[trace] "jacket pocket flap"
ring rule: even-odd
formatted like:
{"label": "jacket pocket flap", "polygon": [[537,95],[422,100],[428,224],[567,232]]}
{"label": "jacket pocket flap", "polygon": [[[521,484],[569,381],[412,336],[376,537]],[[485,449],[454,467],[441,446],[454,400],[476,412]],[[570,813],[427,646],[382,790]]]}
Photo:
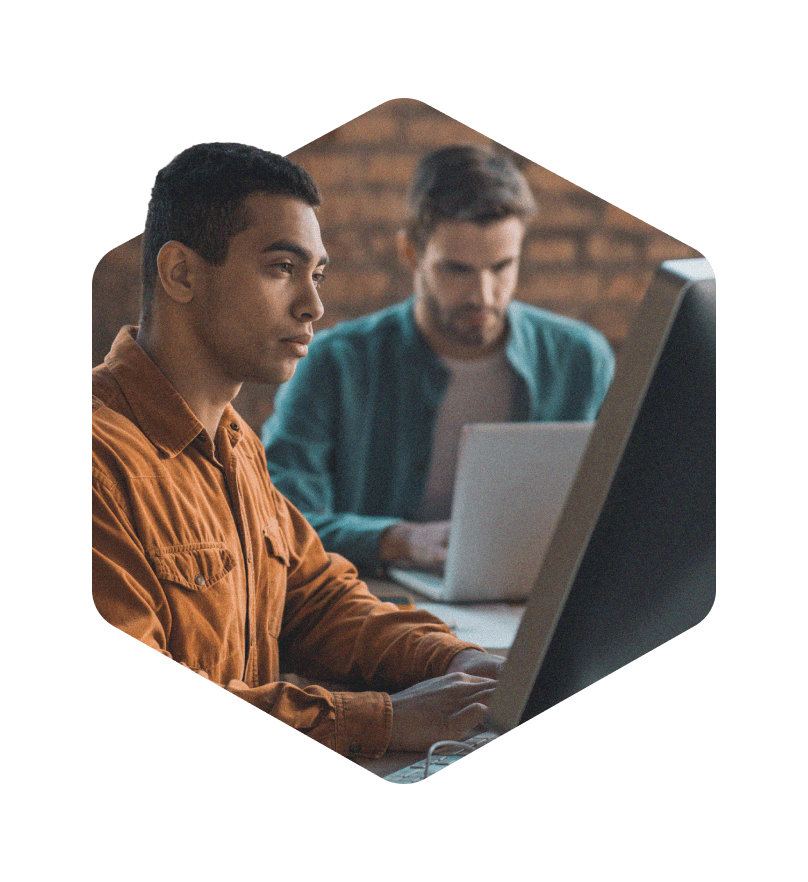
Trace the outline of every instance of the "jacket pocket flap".
{"label": "jacket pocket flap", "polygon": [[263,526],[263,531],[270,554],[279,559],[288,567],[290,560],[288,545],[286,538],[283,534],[278,523],[271,523]]}
{"label": "jacket pocket flap", "polygon": [[217,544],[204,544],[200,545],[170,547],[149,552],[155,571],[160,579],[174,583],[186,589],[196,591],[204,591],[220,582],[236,565],[234,554],[226,546]]}

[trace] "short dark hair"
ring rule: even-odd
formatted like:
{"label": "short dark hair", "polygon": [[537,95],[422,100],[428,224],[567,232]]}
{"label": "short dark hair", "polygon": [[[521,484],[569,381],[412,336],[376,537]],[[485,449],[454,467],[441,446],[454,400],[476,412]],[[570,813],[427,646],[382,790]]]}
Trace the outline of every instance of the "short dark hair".
{"label": "short dark hair", "polygon": [[288,158],[254,147],[237,143],[209,143],[192,146],[178,155],[157,174],[148,208],[143,241],[142,283],[142,320],[150,320],[157,269],[157,257],[161,247],[168,241],[178,241],[192,249],[212,265],[221,265],[226,259],[230,238],[248,227],[250,221],[244,203],[246,197],[256,192],[293,196],[313,207],[319,206],[321,201],[317,186],[307,172]]}
{"label": "short dark hair", "polygon": [[525,177],[508,158],[489,147],[470,145],[454,145],[437,149],[424,156],[419,163],[412,179],[408,195],[408,215],[405,227],[409,239],[419,250],[423,249],[436,226],[443,221],[468,221],[483,224],[513,216],[525,221],[536,212],[536,204]]}

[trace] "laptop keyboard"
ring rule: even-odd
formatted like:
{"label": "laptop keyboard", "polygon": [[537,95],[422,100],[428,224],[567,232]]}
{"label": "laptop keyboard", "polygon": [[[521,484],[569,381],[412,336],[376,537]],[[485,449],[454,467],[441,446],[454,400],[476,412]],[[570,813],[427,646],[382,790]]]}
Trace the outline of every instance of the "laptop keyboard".
{"label": "laptop keyboard", "polygon": [[439,747],[434,747],[432,755],[386,776],[384,779],[396,783],[412,783],[422,780],[493,740],[497,735],[492,732],[486,732],[475,736],[463,742],[438,742]]}

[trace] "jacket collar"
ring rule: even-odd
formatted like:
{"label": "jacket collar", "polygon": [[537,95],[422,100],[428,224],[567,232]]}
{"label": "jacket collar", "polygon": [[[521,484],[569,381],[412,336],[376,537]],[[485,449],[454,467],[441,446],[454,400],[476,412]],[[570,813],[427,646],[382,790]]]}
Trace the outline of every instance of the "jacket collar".
{"label": "jacket collar", "polygon": [[[120,330],[104,362],[118,384],[131,409],[140,428],[153,444],[168,457],[174,457],[185,449],[205,428],[166,377],[136,342],[137,326],[126,326]],[[224,423],[232,443],[236,442],[241,435],[235,411],[229,404],[225,409],[220,425]]]}

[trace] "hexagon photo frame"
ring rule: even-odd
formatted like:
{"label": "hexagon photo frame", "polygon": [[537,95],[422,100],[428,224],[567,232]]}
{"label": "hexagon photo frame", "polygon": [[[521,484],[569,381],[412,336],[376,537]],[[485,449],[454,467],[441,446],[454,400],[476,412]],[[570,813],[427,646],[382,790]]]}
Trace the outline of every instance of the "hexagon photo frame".
{"label": "hexagon photo frame", "polygon": [[[289,157],[314,179],[322,204],[315,211],[328,261],[316,338],[291,384],[239,378],[234,416],[215,436],[233,445],[268,446],[272,481],[312,523],[304,542],[299,520],[280,514],[263,479],[239,473],[237,493],[212,438],[185,439],[214,466],[181,487],[185,498],[223,474],[214,493],[231,520],[220,536],[203,530],[161,544],[132,516],[132,494],[138,494],[146,473],[123,454],[99,481],[106,500],[97,516],[101,557],[96,591],[118,597],[106,619],[391,781],[418,781],[698,623],[709,612],[715,592],[715,281],[709,263],[697,251],[418,100],[391,100],[294,151]],[[115,370],[102,365],[122,326],[138,323],[143,234],[108,252],[93,274],[93,365],[112,435],[124,446],[139,406],[118,406]],[[396,727],[396,696],[447,675],[469,698],[458,699],[473,732],[425,725],[409,746]],[[321,554],[307,570],[314,530],[327,551],[347,558],[359,568],[361,591],[349,604],[339,592],[356,589],[348,566],[324,574]],[[227,641],[230,655],[244,655],[242,679],[218,658],[206,666],[206,642]],[[415,589],[407,574],[420,565],[461,587]],[[381,557],[381,540],[400,522],[413,527],[393,556]],[[151,506],[166,505],[163,470],[148,475]],[[525,211],[513,207],[521,179],[536,205]],[[507,660],[478,668],[481,648]],[[149,606],[149,628],[126,627]],[[284,246],[303,266],[312,249]],[[160,462],[185,456],[179,449],[158,451]],[[172,648],[195,646],[192,663]],[[110,574],[123,572],[129,588],[118,588]],[[473,658],[451,675],[453,659]],[[286,341],[302,353],[309,340]]]}

